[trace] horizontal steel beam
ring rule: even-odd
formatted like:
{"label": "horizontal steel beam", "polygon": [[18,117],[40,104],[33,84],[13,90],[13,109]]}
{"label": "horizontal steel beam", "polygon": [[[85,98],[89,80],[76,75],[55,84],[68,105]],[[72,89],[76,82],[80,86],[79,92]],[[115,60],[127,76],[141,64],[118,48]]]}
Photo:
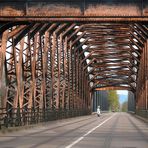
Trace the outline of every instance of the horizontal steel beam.
{"label": "horizontal steel beam", "polygon": [[38,0],[18,0],[20,1],[14,0],[16,1],[10,0],[1,0],[0,5],[1,3],[0,10],[0,16],[47,16],[45,17],[54,16],[82,16],[89,16],[87,17],[96,16],[124,16],[148,16],[147,9],[148,11],[148,5],[147,1],[132,0],[120,1],[103,1],[92,0],[94,1],[86,0],[70,0],[64,1],[66,0],[60,0],[60,2],[57,0],[42,0],[44,1]]}
{"label": "horizontal steel beam", "polygon": [[148,17],[146,16],[139,17],[135,16],[121,16],[123,17],[117,16],[112,17],[108,16],[100,17],[99,16],[93,17],[89,16],[91,17],[82,17],[76,16],[78,17],[72,16],[65,17],[61,16],[61,17],[56,16],[52,17],[48,16],[50,17],[40,16],[0,16],[0,21],[14,21],[12,22],[19,21],[42,21],[49,22],[47,21],[54,22],[91,22],[89,23],[98,22],[138,22],[136,21],[141,22],[146,22],[148,21]]}

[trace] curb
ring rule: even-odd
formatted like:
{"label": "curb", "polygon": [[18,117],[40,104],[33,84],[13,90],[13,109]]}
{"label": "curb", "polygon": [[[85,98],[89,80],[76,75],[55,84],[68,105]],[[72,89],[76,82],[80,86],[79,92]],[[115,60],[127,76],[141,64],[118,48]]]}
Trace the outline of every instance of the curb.
{"label": "curb", "polygon": [[[40,122],[36,124],[27,125],[15,127],[9,127],[7,128],[3,127],[0,131],[0,136],[1,136],[8,133],[15,132],[19,131],[24,130],[35,128],[41,126],[45,126],[47,124],[57,122],[61,122],[61,120],[63,120],[63,121],[67,119],[67,120],[71,120],[73,118],[81,117],[83,116],[79,116],[75,117],[69,118],[64,119],[55,120],[44,122]],[[86,116],[90,116],[88,115],[82,117],[89,118]]]}
{"label": "curb", "polygon": [[40,124],[34,124],[32,125],[27,125],[23,126],[13,127],[5,128],[5,127],[0,130],[0,136],[8,133],[15,132],[17,131],[30,129],[35,127]]}
{"label": "curb", "polygon": [[147,119],[135,114],[134,116],[139,119],[144,121],[144,122],[148,123],[148,119]]}
{"label": "curb", "polygon": [[128,112],[128,113],[137,118],[147,123],[148,123],[148,119],[140,116],[136,114],[133,112]]}

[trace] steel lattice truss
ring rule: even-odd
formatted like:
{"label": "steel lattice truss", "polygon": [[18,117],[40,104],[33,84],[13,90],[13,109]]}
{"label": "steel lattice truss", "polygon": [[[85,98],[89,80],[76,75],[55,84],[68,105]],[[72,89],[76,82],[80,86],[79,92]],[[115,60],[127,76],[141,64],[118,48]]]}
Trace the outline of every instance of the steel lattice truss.
{"label": "steel lattice truss", "polygon": [[[95,90],[114,89],[126,89],[135,92],[137,89],[137,100],[142,97],[143,98],[148,97],[148,79],[148,46],[147,48],[148,29],[146,24],[134,23],[69,23],[58,23],[18,22],[13,23],[2,23],[0,29],[0,86],[3,93],[1,106],[9,110],[13,108],[23,108],[26,110],[30,108],[71,109],[77,109],[90,108],[91,100],[91,92]],[[142,104],[139,100],[139,106]]]}
{"label": "steel lattice truss", "polygon": [[87,41],[86,45],[91,45],[91,47],[87,50],[89,53],[86,58],[90,60],[91,61],[87,64],[91,66],[90,70],[89,75],[91,74],[90,83],[93,82],[92,85],[92,89],[101,89],[105,88],[114,89],[114,88],[119,89],[126,89],[134,91],[136,89],[136,85],[138,68],[140,62],[140,58],[143,46],[146,41],[147,37],[147,28],[148,27],[137,24],[110,24],[104,23],[106,24],[88,24],[85,29],[87,33],[86,33],[85,37],[90,37],[90,40]]}

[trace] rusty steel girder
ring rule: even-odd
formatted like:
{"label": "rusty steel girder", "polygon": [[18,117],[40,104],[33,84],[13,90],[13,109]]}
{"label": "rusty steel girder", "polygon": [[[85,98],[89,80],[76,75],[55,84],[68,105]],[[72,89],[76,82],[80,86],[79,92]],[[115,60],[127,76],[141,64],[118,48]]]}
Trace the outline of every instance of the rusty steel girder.
{"label": "rusty steel girder", "polygon": [[104,0],[71,0],[28,0],[1,0],[0,3],[0,20],[3,21],[15,21],[68,21],[120,21],[148,21],[148,1],[146,0],[113,0],[108,1]]}

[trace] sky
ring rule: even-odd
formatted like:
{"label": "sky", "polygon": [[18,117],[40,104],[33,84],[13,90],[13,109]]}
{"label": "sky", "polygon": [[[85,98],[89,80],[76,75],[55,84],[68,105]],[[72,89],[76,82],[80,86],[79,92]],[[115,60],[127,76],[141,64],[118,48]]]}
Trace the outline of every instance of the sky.
{"label": "sky", "polygon": [[119,100],[120,104],[121,104],[126,101],[127,101],[128,93],[128,91],[124,90],[118,90],[117,93],[119,96]]}

